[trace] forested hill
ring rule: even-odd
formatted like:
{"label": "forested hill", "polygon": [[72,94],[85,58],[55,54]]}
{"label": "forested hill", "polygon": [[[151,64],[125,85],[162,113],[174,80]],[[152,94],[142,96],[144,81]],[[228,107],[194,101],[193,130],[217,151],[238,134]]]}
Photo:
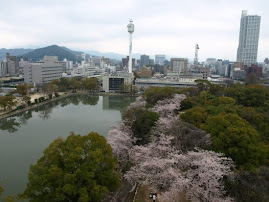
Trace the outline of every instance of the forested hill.
{"label": "forested hill", "polygon": [[37,61],[43,59],[45,55],[50,56],[58,56],[59,61],[61,61],[65,58],[68,60],[76,62],[76,61],[80,61],[80,55],[76,55],[75,53],[68,49],[60,47],[56,45],[52,45],[47,47],[36,49],[30,52],[23,55],[21,56],[28,57],[29,60],[33,61]]}
{"label": "forested hill", "polygon": [[17,56],[25,54],[33,50],[34,49],[26,49],[22,48],[16,49],[9,49],[1,48],[0,51],[0,60],[3,59],[7,58],[6,57],[6,53],[9,53],[13,56]]}

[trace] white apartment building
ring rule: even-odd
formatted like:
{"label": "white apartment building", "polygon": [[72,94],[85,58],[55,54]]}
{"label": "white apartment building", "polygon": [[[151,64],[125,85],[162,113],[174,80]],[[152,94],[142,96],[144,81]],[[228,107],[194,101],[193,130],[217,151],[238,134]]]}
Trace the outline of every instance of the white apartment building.
{"label": "white apartment building", "polygon": [[237,52],[237,62],[242,62],[246,65],[249,65],[254,64],[257,62],[257,58],[258,48],[259,38],[260,26],[261,16],[253,15],[247,15],[247,11],[243,9],[242,13],[240,27],[239,44]]}

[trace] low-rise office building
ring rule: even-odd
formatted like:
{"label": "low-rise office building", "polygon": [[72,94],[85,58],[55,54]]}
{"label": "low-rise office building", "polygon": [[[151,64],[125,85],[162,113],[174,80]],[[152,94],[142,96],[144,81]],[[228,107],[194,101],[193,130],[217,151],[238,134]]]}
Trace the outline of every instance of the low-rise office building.
{"label": "low-rise office building", "polygon": [[199,73],[203,75],[203,77],[202,75],[203,79],[207,79],[210,75],[210,68],[206,67],[199,67]]}
{"label": "low-rise office building", "polygon": [[109,92],[113,91],[114,92],[118,92],[121,90],[122,86],[122,85],[127,84],[132,85],[133,83],[134,78],[133,73],[127,73],[123,72],[125,73],[108,74],[103,75],[102,78],[103,89],[105,92]]}

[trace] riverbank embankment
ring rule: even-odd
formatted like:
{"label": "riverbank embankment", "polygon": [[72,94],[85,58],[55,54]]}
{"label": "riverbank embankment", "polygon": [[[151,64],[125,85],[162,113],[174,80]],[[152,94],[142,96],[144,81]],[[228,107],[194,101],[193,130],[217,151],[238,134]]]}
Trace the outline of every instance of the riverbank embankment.
{"label": "riverbank embankment", "polygon": [[115,93],[97,92],[91,93],[93,92],[79,91],[74,93],[70,92],[67,92],[61,93],[59,97],[54,97],[51,99],[47,99],[42,102],[37,103],[33,103],[30,105],[25,106],[24,108],[18,109],[14,109],[10,111],[4,111],[4,113],[1,113],[0,116],[0,120],[11,117],[26,111],[34,109],[43,105],[45,105],[51,102],[55,101],[72,96],[81,95],[86,95],[105,96],[132,96],[136,97],[140,95],[136,94],[129,94]]}

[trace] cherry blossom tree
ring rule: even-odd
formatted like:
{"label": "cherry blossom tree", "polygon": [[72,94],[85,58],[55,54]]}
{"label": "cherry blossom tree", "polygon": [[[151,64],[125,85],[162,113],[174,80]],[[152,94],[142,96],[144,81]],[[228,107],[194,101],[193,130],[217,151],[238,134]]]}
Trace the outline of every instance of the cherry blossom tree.
{"label": "cherry blossom tree", "polygon": [[163,192],[163,194],[159,198],[164,200],[168,198],[171,202],[171,196],[177,196],[180,192],[184,191],[189,199],[193,201],[229,201],[232,199],[224,197],[226,193],[222,183],[223,177],[231,172],[230,168],[232,164],[232,160],[223,156],[223,154],[216,153],[212,151],[208,151],[197,148],[195,151],[190,151],[186,153],[180,153],[180,151],[176,150],[171,147],[171,138],[161,134],[159,140],[152,141],[152,142],[146,146],[134,146],[131,155],[131,160],[135,165],[123,176],[130,182],[138,182],[143,185],[147,185]]}
{"label": "cherry blossom tree", "polygon": [[155,112],[159,113],[160,117],[155,127],[151,131],[152,137],[159,136],[160,132],[166,135],[174,136],[173,144],[177,145],[177,149],[186,151],[194,148],[195,147],[201,147],[211,144],[210,135],[203,131],[197,128],[190,124],[180,121],[177,112],[180,108],[180,102],[187,97],[184,95],[180,95],[176,94],[172,99],[167,99],[158,101],[156,105],[151,109]]}
{"label": "cherry blossom tree", "polygon": [[157,123],[150,131],[151,138],[149,143],[145,145],[136,145],[136,140],[132,133],[130,122],[133,122],[137,116],[138,109],[144,109],[146,105],[145,101],[142,97],[137,99],[129,108],[128,121],[124,121],[110,130],[108,137],[108,141],[113,149],[115,156],[119,159],[120,167],[125,168],[127,164],[131,165],[124,174],[123,177],[131,183],[138,183],[159,190],[162,194],[158,197],[160,201],[179,201],[183,196],[186,200],[197,201],[232,201],[233,199],[226,196],[222,181],[223,177],[231,173],[230,169],[233,164],[231,159],[224,157],[222,154],[200,149],[204,146],[210,144],[210,136],[204,132],[189,124],[184,123],[179,119],[178,112],[180,108],[180,102],[187,97],[180,95],[176,94],[170,99],[159,100],[156,105],[149,110],[158,113],[160,117]]}
{"label": "cherry blossom tree", "polygon": [[136,101],[130,104],[129,108],[131,107],[142,108],[140,107],[145,107],[146,103],[146,102],[142,96],[140,96],[136,98]]}
{"label": "cherry blossom tree", "polygon": [[164,134],[166,135],[173,136],[172,144],[176,149],[181,150],[185,152],[194,149],[195,147],[204,148],[209,145],[210,145],[211,141],[211,139],[210,134],[208,134],[200,129],[196,127],[191,124],[183,122],[177,116],[169,118],[160,118],[157,123],[155,127],[151,130],[152,137],[158,137],[160,133],[160,131]]}
{"label": "cherry blossom tree", "polygon": [[130,135],[132,134],[130,127],[125,125],[122,122],[117,125],[112,127],[109,132],[108,137],[108,139],[107,139],[113,150],[114,155],[116,156],[120,164],[121,162],[122,166],[126,164],[130,157],[129,157],[133,147],[133,143],[136,142],[136,139]]}
{"label": "cherry blossom tree", "polygon": [[158,112],[161,117],[168,118],[174,117],[176,113],[174,112],[177,110],[179,110],[180,106],[180,102],[186,98],[187,97],[183,94],[175,94],[173,98],[171,99],[169,99],[159,100],[155,106],[153,107],[153,111]]}

